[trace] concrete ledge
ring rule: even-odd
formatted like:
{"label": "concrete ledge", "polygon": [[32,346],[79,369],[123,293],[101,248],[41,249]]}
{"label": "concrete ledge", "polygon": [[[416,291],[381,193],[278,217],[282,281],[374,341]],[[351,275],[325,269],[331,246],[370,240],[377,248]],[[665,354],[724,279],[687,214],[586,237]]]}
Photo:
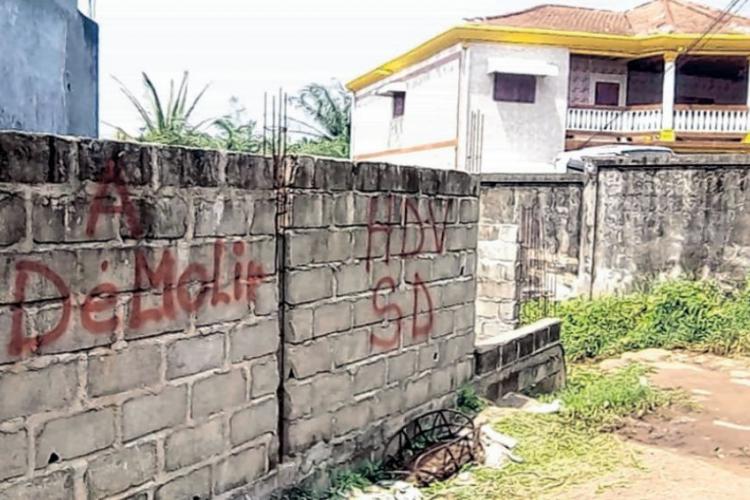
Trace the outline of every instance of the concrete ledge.
{"label": "concrete ledge", "polygon": [[521,391],[536,387],[546,390],[553,390],[562,386],[565,379],[565,370],[564,351],[560,341],[561,320],[554,318],[545,319],[510,332],[502,332],[492,337],[483,339],[475,344],[475,377],[480,393],[491,400],[497,400],[508,392]]}
{"label": "concrete ledge", "polygon": [[584,175],[577,173],[553,174],[508,174],[501,173],[497,174],[481,174],[480,179],[482,185],[515,184],[531,185],[546,184],[584,184]]}

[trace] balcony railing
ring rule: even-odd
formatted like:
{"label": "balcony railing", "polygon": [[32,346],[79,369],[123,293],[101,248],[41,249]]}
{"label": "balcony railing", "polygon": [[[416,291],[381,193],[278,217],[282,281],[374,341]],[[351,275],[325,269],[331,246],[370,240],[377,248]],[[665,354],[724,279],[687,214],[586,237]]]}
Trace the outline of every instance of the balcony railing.
{"label": "balcony railing", "polygon": [[662,112],[661,107],[625,108],[574,107],[568,110],[568,129],[573,130],[621,133],[626,132],[649,132],[661,130]]}
{"label": "balcony railing", "polygon": [[677,132],[714,133],[726,133],[743,134],[748,131],[748,109],[743,106],[732,107],[728,106],[715,107],[705,106],[676,106],[674,127]]}
{"label": "balcony railing", "polygon": [[[574,131],[625,133],[633,133],[656,132],[662,129],[662,110],[660,106],[631,107],[625,108],[603,107],[588,107],[583,106],[568,108],[567,129]],[[717,134],[715,133],[743,134],[748,132],[750,115],[746,106],[688,106],[676,105],[674,113],[674,128],[675,132]]]}

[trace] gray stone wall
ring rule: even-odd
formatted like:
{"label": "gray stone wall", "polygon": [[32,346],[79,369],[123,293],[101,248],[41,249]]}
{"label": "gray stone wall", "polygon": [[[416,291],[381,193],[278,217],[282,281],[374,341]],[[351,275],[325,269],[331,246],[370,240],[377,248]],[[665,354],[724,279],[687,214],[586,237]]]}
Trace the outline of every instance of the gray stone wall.
{"label": "gray stone wall", "polygon": [[[550,175],[526,174],[486,174],[481,179],[479,246],[480,250],[479,273],[479,308],[484,317],[495,322],[491,328],[511,329],[517,325],[518,301],[545,296],[552,300],[570,297],[577,292],[578,282],[584,177],[578,174]],[[501,306],[495,315],[496,304]],[[482,334],[493,335],[493,330]]]}
{"label": "gray stone wall", "polygon": [[729,285],[736,285],[744,282],[750,269],[750,191],[750,162],[745,155],[696,155],[677,159],[667,164],[660,164],[655,160],[647,162],[598,162],[598,172],[589,178],[590,190],[597,203],[587,209],[594,211],[593,224],[586,228],[589,249],[592,289],[593,294],[627,290],[651,280],[682,276],[698,278],[713,278]]}
{"label": "gray stone wall", "polygon": [[0,62],[0,78],[2,85],[0,96],[0,130],[7,129],[96,137],[98,133],[98,25],[78,12],[74,0],[3,0],[0,4],[0,46],[3,52]]}
{"label": "gray stone wall", "polygon": [[300,459],[305,469],[323,462],[335,462],[361,455],[386,439],[415,414],[451,403],[454,391],[473,377],[475,271],[478,211],[478,180],[461,173],[363,163],[352,169],[349,164],[318,160],[296,164],[289,195],[290,216],[286,238],[285,260],[288,271],[285,293],[285,324],[284,417],[290,421],[284,439],[285,452]]}
{"label": "gray stone wall", "polygon": [[2,132],[0,139],[0,300],[0,444],[0,498],[130,498],[163,499],[228,498],[245,492],[258,499],[319,469],[370,453],[413,413],[452,403],[454,389],[473,378],[475,276],[479,181],[463,173],[289,157],[282,166],[260,157],[188,149]]}
{"label": "gray stone wall", "polygon": [[[541,290],[558,300],[577,295],[595,295],[628,291],[655,280],[682,277],[715,279],[729,286],[735,286],[744,282],[750,269],[750,214],[746,209],[750,200],[750,161],[746,155],[683,155],[670,159],[646,156],[630,158],[591,160],[586,174],[540,175],[492,175],[482,177],[479,241],[478,332],[489,336],[495,328],[514,328],[517,317],[509,306],[496,316],[497,304],[510,303],[509,297],[516,296],[519,301],[527,300]],[[487,333],[482,327],[488,320],[497,322]],[[516,250],[511,243],[514,230],[518,233]],[[546,279],[538,280],[539,273],[546,273]]]}

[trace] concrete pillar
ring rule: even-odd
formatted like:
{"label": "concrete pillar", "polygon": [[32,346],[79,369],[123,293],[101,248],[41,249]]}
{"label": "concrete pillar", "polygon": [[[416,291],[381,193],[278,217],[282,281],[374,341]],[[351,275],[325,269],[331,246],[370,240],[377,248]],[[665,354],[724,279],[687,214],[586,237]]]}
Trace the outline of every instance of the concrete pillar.
{"label": "concrete pillar", "polygon": [[676,139],[674,128],[674,109],[677,53],[664,53],[664,71],[663,82],[662,105],[662,129],[658,140],[666,142],[674,142]]}
{"label": "concrete pillar", "polygon": [[747,108],[746,121],[746,134],[742,142],[746,144],[750,144],[750,57],[748,57],[746,61],[746,84],[748,88],[747,92],[746,103]]}

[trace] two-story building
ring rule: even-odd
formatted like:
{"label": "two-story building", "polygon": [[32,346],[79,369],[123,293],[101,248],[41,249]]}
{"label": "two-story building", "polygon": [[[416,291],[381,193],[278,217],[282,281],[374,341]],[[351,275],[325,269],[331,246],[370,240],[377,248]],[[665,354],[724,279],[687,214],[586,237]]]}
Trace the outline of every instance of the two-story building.
{"label": "two-story building", "polygon": [[655,0],[624,12],[544,5],[520,12],[473,20],[451,29],[348,83],[354,95],[352,141],[352,153],[355,160],[369,160],[480,172],[553,172],[553,159],[561,152],[587,146],[617,143],[666,145],[676,151],[750,151],[750,132],[748,60],[750,53],[750,19],[682,0]]}

